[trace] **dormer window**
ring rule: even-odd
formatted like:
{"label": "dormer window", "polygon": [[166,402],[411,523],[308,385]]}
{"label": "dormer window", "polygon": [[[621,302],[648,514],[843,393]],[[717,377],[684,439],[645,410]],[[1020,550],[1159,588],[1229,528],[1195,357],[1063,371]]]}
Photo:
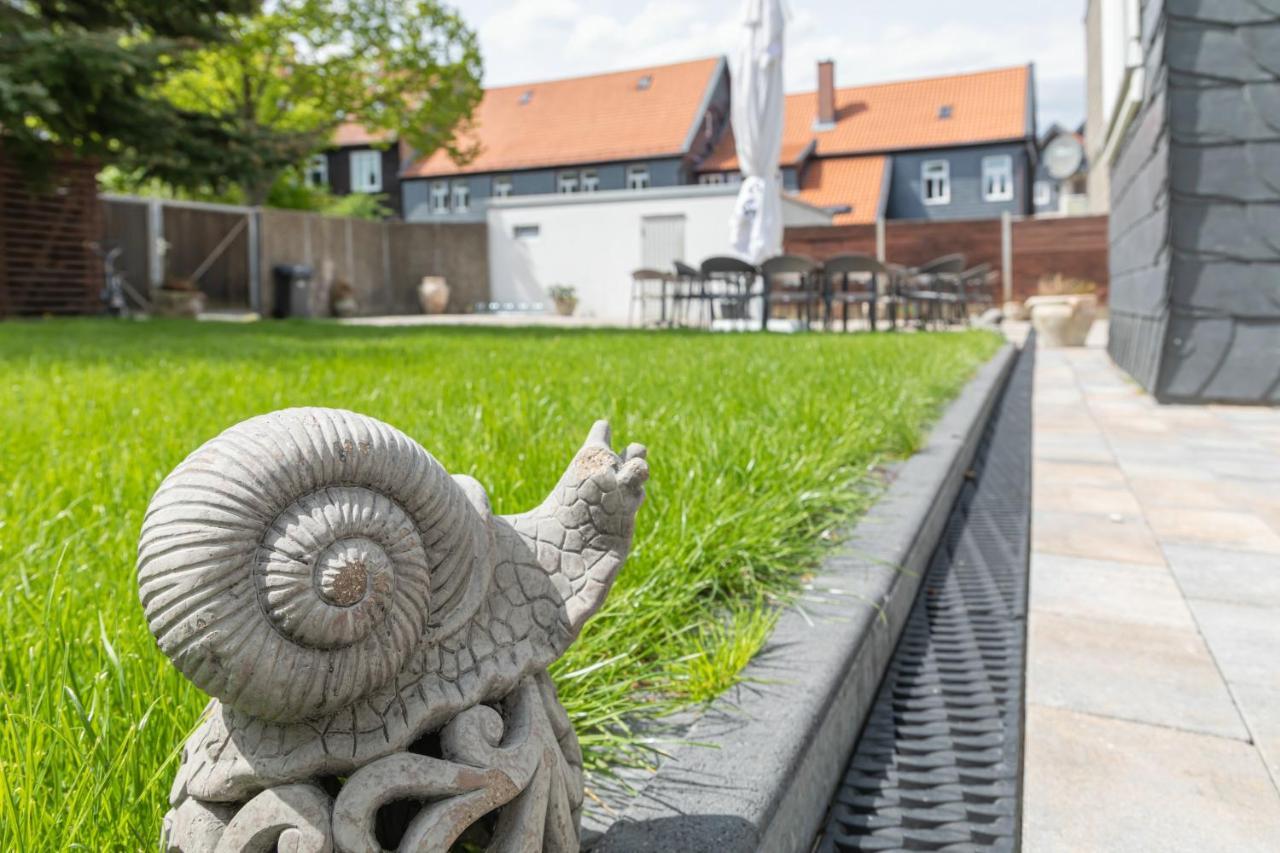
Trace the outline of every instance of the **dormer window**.
{"label": "dormer window", "polygon": [[949,104],[946,104],[939,107],[938,114],[938,118],[943,120],[952,118],[953,107]]}
{"label": "dormer window", "polygon": [[638,80],[636,86],[637,90],[641,91],[645,91],[651,88],[653,80],[652,75],[643,75]]}
{"label": "dormer window", "polygon": [[531,100],[533,96],[533,90],[525,90],[519,97],[517,102],[521,105],[527,105]]}
{"label": "dormer window", "polygon": [[640,190],[647,189],[650,185],[650,175],[647,165],[641,164],[634,164],[627,167],[626,178],[627,188],[631,190]]}

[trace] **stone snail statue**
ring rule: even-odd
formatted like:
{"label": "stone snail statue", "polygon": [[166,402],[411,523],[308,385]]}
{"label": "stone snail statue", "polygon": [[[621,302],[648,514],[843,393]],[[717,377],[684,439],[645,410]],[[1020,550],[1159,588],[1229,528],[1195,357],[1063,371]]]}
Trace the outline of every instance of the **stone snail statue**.
{"label": "stone snail statue", "polygon": [[574,641],[586,620],[600,607],[626,557],[648,470],[640,444],[614,454],[607,422],[598,422],[544,503],[524,515],[494,516],[484,489],[470,477],[452,476],[415,441],[381,421],[347,411],[303,407],[256,417],[227,430],[192,453],[161,483],[145,515],[139,542],[138,575],[142,608],[161,649],[184,675],[214,698],[183,750],[163,830],[163,849],[171,851],[444,851],[458,842],[500,853],[578,850],[583,781],[578,741],[546,670]]}

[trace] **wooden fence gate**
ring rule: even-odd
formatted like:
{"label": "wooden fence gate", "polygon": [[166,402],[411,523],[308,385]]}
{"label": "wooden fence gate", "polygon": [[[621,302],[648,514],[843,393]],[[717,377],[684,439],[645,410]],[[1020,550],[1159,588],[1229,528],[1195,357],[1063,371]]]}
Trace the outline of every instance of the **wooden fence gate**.
{"label": "wooden fence gate", "polygon": [[255,208],[230,205],[109,195],[102,197],[105,241],[123,249],[116,265],[130,285],[143,294],[171,279],[190,279],[207,297],[209,308],[253,311],[259,303],[260,280],[256,246],[258,223]]}

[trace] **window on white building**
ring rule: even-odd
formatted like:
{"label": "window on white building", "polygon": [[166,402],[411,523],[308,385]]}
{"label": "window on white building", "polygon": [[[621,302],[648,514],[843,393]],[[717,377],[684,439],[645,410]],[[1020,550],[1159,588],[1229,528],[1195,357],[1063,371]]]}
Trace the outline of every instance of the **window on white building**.
{"label": "window on white building", "polygon": [[317,154],[309,160],[306,172],[306,181],[311,186],[319,188],[325,188],[329,187],[328,170],[328,157],[324,154]]}
{"label": "window on white building", "polygon": [[943,160],[929,160],[922,163],[922,197],[924,204],[930,205],[948,204],[950,200],[950,186],[949,161]]}
{"label": "window on white building", "polygon": [[1034,204],[1038,207],[1045,207],[1051,204],[1052,198],[1052,185],[1047,181],[1041,180],[1034,183]]}
{"label": "window on white building", "polygon": [[718,172],[708,173],[699,175],[699,183],[706,185],[717,185],[725,183],[725,174]]}
{"label": "window on white building", "polygon": [[596,169],[587,169],[580,172],[580,181],[581,191],[585,193],[596,192],[599,187],[599,178]]}
{"label": "window on white building", "polygon": [[382,191],[382,171],[381,152],[376,150],[359,150],[350,152],[351,192],[375,193]]}
{"label": "window on white building", "polygon": [[536,225],[515,225],[513,228],[513,237],[518,240],[525,240],[534,239],[538,237],[540,233],[540,226]]}
{"label": "window on white building", "polygon": [[449,186],[447,182],[440,181],[433,184],[431,190],[431,209],[432,213],[440,214],[447,213],[449,208]]}
{"label": "window on white building", "polygon": [[576,172],[571,172],[568,171],[559,173],[557,183],[557,191],[562,194],[568,194],[576,192],[578,187],[578,176]]}
{"label": "window on white building", "polygon": [[466,212],[469,208],[469,185],[465,182],[454,182],[452,189],[452,206],[455,212]]}
{"label": "window on white building", "polygon": [[500,176],[493,179],[493,196],[501,198],[509,197],[512,193],[513,183],[511,176]]}
{"label": "window on white building", "polygon": [[982,166],[983,198],[987,201],[1008,201],[1014,198],[1013,160],[1011,155],[995,155],[983,157]]}
{"label": "window on white building", "polygon": [[627,188],[631,190],[638,190],[647,189],[650,185],[650,173],[647,165],[641,164],[636,164],[627,167],[626,177],[627,179]]}

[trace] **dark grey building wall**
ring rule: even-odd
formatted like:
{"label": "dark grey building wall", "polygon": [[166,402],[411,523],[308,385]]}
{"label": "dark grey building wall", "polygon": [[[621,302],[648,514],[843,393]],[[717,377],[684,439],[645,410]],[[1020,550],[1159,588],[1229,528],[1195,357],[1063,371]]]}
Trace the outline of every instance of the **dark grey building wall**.
{"label": "dark grey building wall", "polygon": [[[941,220],[999,217],[1002,213],[1023,214],[1030,212],[1030,162],[1027,145],[1019,142],[993,145],[895,153],[892,159],[892,174],[886,215],[888,219]],[[1014,194],[1010,201],[986,201],[983,197],[981,182],[983,156],[1006,154],[1013,156]],[[947,160],[950,164],[950,203],[926,205],[923,200],[921,171],[922,163],[931,160]]]}
{"label": "dark grey building wall", "polygon": [[[584,164],[568,167],[473,175],[451,178],[422,178],[408,179],[401,182],[404,216],[408,221],[436,221],[483,218],[485,203],[492,197],[494,179],[500,175],[511,177],[513,196],[557,193],[557,176],[564,171],[579,173],[586,169],[594,169],[599,179],[599,190],[625,190],[627,167],[640,163],[648,166],[651,187],[675,186],[693,182],[683,158],[663,158],[659,159],[597,164]],[[451,210],[444,214],[432,214],[429,205],[432,184],[440,182],[452,185],[465,180],[470,188],[470,206],[465,215]]]}
{"label": "dark grey building wall", "polygon": [[[398,175],[400,170],[399,147],[394,144],[382,149],[382,189],[380,194],[384,197],[384,203],[391,208],[396,216],[402,215],[402,195],[400,189]],[[336,195],[348,195],[351,191],[350,152],[358,150],[370,150],[371,146],[350,146],[325,152],[330,191]]]}
{"label": "dark grey building wall", "polygon": [[1144,0],[1142,13],[1146,84],[1142,109],[1126,135],[1112,173],[1111,260],[1111,355],[1161,400],[1280,403],[1280,79],[1280,34],[1275,13],[1241,0]]}

